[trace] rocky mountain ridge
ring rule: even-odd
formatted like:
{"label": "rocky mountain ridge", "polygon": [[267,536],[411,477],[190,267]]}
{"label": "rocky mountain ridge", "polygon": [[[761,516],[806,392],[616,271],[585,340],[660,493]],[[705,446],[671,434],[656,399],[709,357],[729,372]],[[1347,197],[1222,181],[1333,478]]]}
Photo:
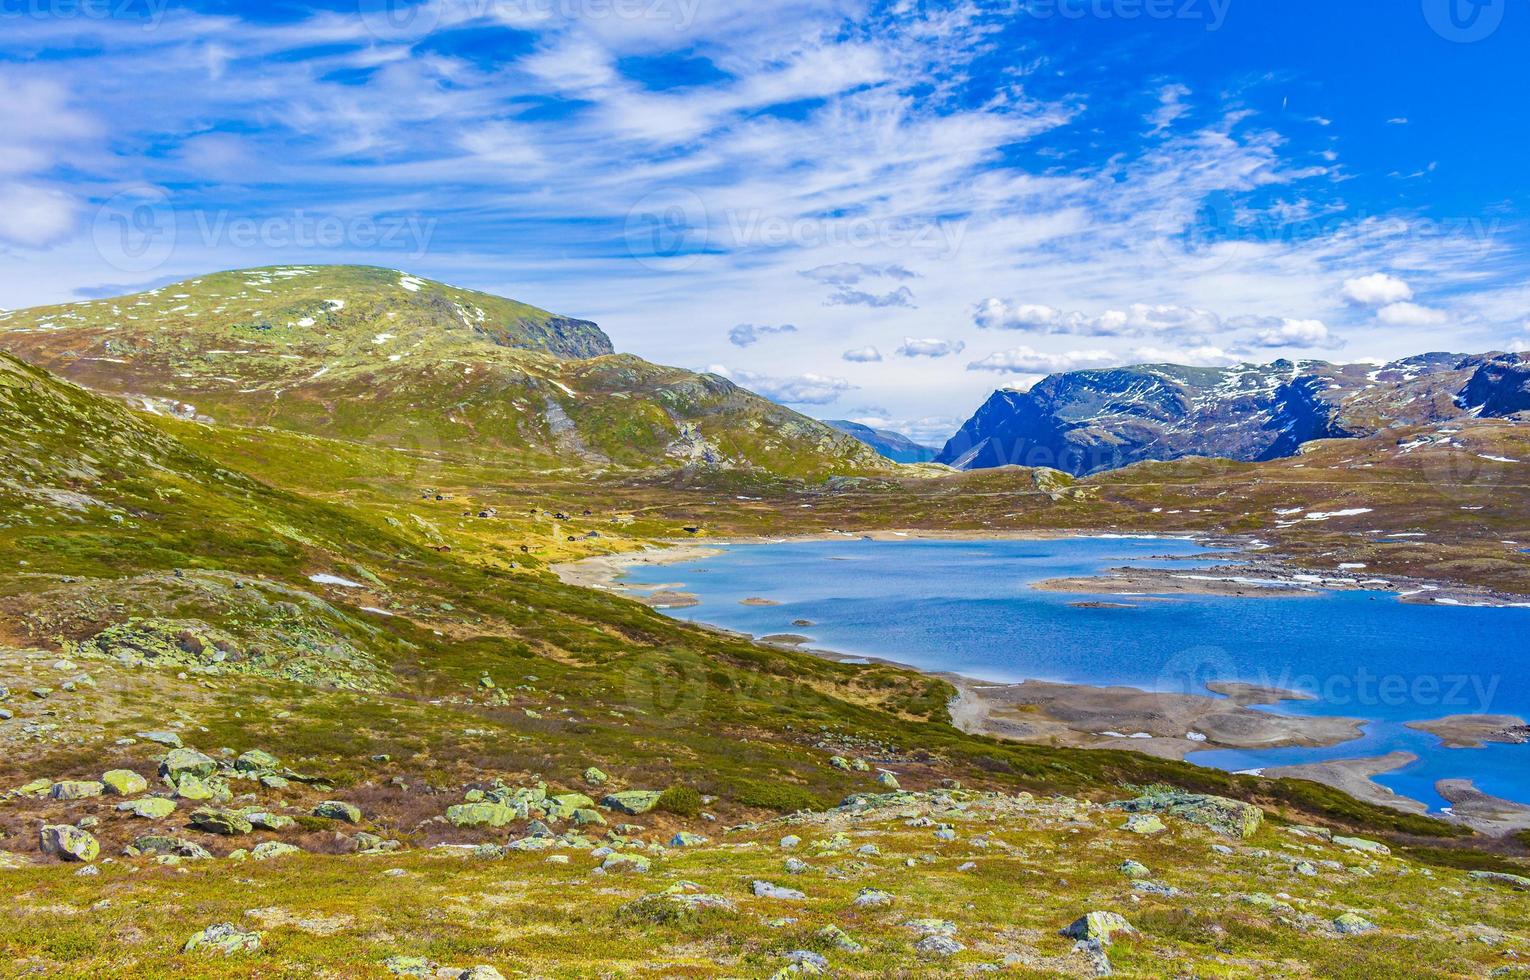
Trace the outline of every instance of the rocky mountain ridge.
{"label": "rocky mountain ridge", "polygon": [[1525,369],[1517,355],[1429,353],[1381,365],[1279,360],[1271,364],[1215,368],[1154,364],[1051,375],[1026,391],[1007,389],[996,392],[946,445],[936,460],[963,470],[1013,465],[1043,466],[1082,476],[1150,460],[1165,461],[1194,456],[1261,461],[1290,457],[1312,440],[1363,437],[1391,427],[1426,424],[1479,415],[1502,417],[1530,406]]}

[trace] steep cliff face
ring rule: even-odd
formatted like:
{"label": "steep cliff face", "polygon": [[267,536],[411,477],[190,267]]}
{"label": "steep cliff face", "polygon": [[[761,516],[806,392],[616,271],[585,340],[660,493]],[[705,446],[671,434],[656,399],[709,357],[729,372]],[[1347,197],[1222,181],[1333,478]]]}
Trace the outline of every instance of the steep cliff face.
{"label": "steep cliff face", "polygon": [[1386,365],[1336,365],[1312,361],[1206,368],[1162,364],[1067,373],[1048,377],[1027,391],[998,390],[948,443],[936,460],[965,470],[1009,465],[1047,466],[1081,476],[1145,461],[1200,456],[1259,461],[1291,456],[1310,440],[1364,435],[1391,424],[1430,421],[1461,414],[1454,398],[1471,371],[1466,359],[1457,354],[1427,354]]}
{"label": "steep cliff face", "polygon": [[1459,396],[1458,403],[1462,408],[1490,417],[1505,417],[1530,410],[1530,361],[1517,354],[1510,354],[1488,359],[1477,368]]}

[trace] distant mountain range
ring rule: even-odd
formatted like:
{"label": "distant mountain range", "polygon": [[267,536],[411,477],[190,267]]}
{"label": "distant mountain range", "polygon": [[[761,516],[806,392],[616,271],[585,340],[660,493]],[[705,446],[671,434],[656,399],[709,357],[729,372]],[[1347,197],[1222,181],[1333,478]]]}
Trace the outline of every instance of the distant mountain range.
{"label": "distant mountain range", "polygon": [[941,451],[935,448],[917,443],[901,433],[889,430],[877,429],[846,420],[829,420],[825,424],[866,444],[888,459],[900,463],[914,464],[933,461]]}
{"label": "distant mountain range", "polygon": [[1530,409],[1530,365],[1517,354],[1466,355],[1434,352],[1381,365],[1279,360],[1271,364],[1213,368],[1159,364],[1053,374],[1027,391],[998,390],[945,446],[935,460],[963,470],[1013,465],[1050,467],[1081,476],[1149,460],[1165,461],[1194,456],[1260,461],[1292,456],[1311,440],[1366,436],[1390,427],[1478,416],[1502,417]]}

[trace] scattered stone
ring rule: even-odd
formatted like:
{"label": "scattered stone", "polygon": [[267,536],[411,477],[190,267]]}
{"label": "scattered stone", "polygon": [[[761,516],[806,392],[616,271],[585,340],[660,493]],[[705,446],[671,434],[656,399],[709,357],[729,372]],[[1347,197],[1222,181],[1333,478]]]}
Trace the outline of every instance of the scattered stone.
{"label": "scattered stone", "polygon": [[799,891],[778,886],[762,880],[755,880],[752,885],[753,894],[757,897],[791,901],[800,901],[806,898],[805,894]]}
{"label": "scattered stone", "polygon": [[651,868],[651,862],[649,858],[639,855],[620,853],[612,853],[605,858],[601,866],[602,870],[609,874],[647,874]]}
{"label": "scattered stone", "polygon": [[890,772],[882,771],[876,778],[877,783],[884,788],[891,790],[896,790],[900,789],[900,785],[895,775]]}
{"label": "scattered stone", "polygon": [[1169,829],[1156,814],[1135,814],[1129,817],[1123,829],[1131,833],[1146,836],[1165,832]]}
{"label": "scattered stone", "polygon": [[135,737],[173,748],[181,748],[184,742],[176,733],[166,731],[135,732]]}
{"label": "scattered stone", "polygon": [[1149,877],[1151,873],[1146,866],[1134,860],[1126,860],[1118,867],[1118,871],[1123,875],[1129,878],[1138,879]]}
{"label": "scattered stone", "polygon": [[853,902],[856,907],[880,907],[890,905],[893,901],[893,896],[885,891],[870,888],[866,888],[861,891]]}
{"label": "scattered stone", "polygon": [[587,784],[594,786],[601,786],[606,784],[609,780],[609,776],[604,772],[598,768],[592,766],[586,769],[582,775]]}
{"label": "scattered stone", "polygon": [[1361,935],[1376,931],[1378,927],[1373,923],[1356,913],[1351,911],[1341,915],[1333,921],[1334,928],[1342,935]]}
{"label": "scattered stone", "polygon": [[249,774],[257,774],[273,772],[280,768],[280,759],[262,750],[257,749],[248,751],[240,755],[235,761],[234,766],[237,771]]}
{"label": "scattered stone", "polygon": [[384,968],[394,975],[421,978],[427,978],[434,977],[436,972],[436,964],[422,957],[406,956],[391,956],[383,962]]}
{"label": "scattered stone", "polygon": [[1390,848],[1378,842],[1361,838],[1342,836],[1335,836],[1331,839],[1334,845],[1367,853],[1384,856],[1391,854]]}
{"label": "scattered stone", "polygon": [[801,837],[794,835],[787,835],[780,839],[779,846],[783,849],[793,849],[801,844]]}
{"label": "scattered stone", "polygon": [[116,809],[140,818],[154,820],[166,818],[175,812],[178,807],[172,800],[160,797],[147,797],[118,804]]}
{"label": "scattered stone", "polygon": [[607,808],[624,814],[636,816],[650,812],[657,804],[661,794],[656,791],[642,791],[634,790],[610,794],[601,799],[601,805]]}
{"label": "scattered stone", "polygon": [[1262,827],[1264,816],[1262,809],[1247,803],[1222,797],[1169,790],[1149,794],[1113,806],[1131,813],[1156,813],[1170,816],[1209,828],[1225,836],[1243,839],[1251,837]]}
{"label": "scattered stone", "polygon": [[938,935],[929,935],[915,943],[914,949],[919,955],[927,957],[947,957],[961,953],[965,948],[962,944],[949,937]]}
{"label": "scattered stone", "polygon": [[516,822],[524,816],[524,812],[503,803],[485,802],[457,804],[448,808],[445,819],[454,826],[463,828],[482,827],[500,828]]}
{"label": "scattered stone", "polygon": [[702,836],[686,832],[679,832],[669,841],[669,846],[678,848],[702,846],[709,843],[709,838]]}
{"label": "scattered stone", "polygon": [[40,831],[40,840],[41,848],[44,853],[64,861],[93,862],[99,854],[99,843],[93,835],[76,827],[67,825],[44,825]]}
{"label": "scattered stone", "polygon": [[291,844],[279,841],[267,841],[257,845],[251,850],[250,855],[254,860],[264,861],[302,852],[301,848]]}
{"label": "scattered stone", "polygon": [[50,790],[50,795],[53,800],[74,801],[101,796],[106,791],[103,783],[95,781],[87,781],[67,780],[54,783]]}
{"label": "scattered stone", "polygon": [[160,767],[159,774],[178,786],[182,776],[189,776],[204,779],[214,774],[218,767],[214,760],[200,752],[187,748],[174,748],[167,755]]}
{"label": "scattered stone", "polygon": [[216,953],[224,955],[253,952],[259,949],[262,941],[258,933],[243,930],[230,923],[222,923],[207,928],[197,933],[188,939],[183,948],[183,952],[193,952]]}
{"label": "scattered stone", "polygon": [[194,810],[190,817],[192,826],[205,832],[228,836],[237,836],[250,833],[253,828],[252,822],[236,812],[210,807],[205,807]]}
{"label": "scattered stone", "polygon": [[1515,890],[1522,891],[1530,891],[1530,878],[1507,873],[1486,871],[1473,871],[1468,876],[1473,880],[1482,881],[1505,885]]}
{"label": "scattered stone", "polygon": [[1080,940],[1094,940],[1106,946],[1110,945],[1116,935],[1134,935],[1138,931],[1123,917],[1117,913],[1102,911],[1089,912],[1061,931],[1063,936]]}
{"label": "scattered stone", "polygon": [[142,854],[151,854],[193,860],[208,860],[212,858],[212,854],[199,844],[182,838],[162,835],[146,835],[134,841],[131,849]]}
{"label": "scattered stone", "polygon": [[843,951],[853,953],[861,951],[863,947],[837,926],[831,925],[822,928],[814,934],[817,938]]}
{"label": "scattered stone", "polygon": [[148,782],[144,777],[131,770],[112,770],[103,774],[101,781],[107,793],[124,796],[135,795],[148,791]]}
{"label": "scattered stone", "polygon": [[359,808],[347,802],[339,801],[325,801],[316,806],[312,812],[313,816],[355,824],[360,823],[362,819],[362,814]]}
{"label": "scattered stone", "polygon": [[478,965],[460,972],[457,976],[457,980],[504,980],[503,976],[496,968],[486,965]]}

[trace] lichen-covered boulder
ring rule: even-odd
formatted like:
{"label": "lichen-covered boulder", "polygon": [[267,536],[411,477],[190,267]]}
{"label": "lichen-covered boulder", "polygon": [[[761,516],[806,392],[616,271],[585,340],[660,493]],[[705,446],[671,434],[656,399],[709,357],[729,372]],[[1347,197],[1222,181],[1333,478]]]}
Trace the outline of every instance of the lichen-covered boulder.
{"label": "lichen-covered boulder", "polygon": [[302,853],[301,848],[294,845],[278,841],[266,841],[254,847],[250,853],[251,858],[258,861],[270,860],[292,854]]}
{"label": "lichen-covered boulder", "polygon": [[236,836],[250,833],[253,828],[252,823],[242,815],[231,811],[210,807],[196,809],[190,816],[192,826],[205,832],[228,836]]}
{"label": "lichen-covered boulder", "polygon": [[483,802],[454,805],[446,810],[446,819],[454,826],[462,828],[485,827],[498,828],[506,826],[517,821],[520,816],[516,808],[500,803]]}
{"label": "lichen-covered boulder", "polygon": [[146,835],[135,840],[132,845],[133,849],[142,854],[149,854],[169,856],[191,860],[207,860],[212,858],[212,854],[205,848],[194,842],[181,838],[162,835]]}
{"label": "lichen-covered boulder", "polygon": [[362,814],[359,808],[347,802],[339,801],[325,801],[316,806],[312,812],[313,816],[341,821],[353,824],[361,822]]}
{"label": "lichen-covered boulder", "polygon": [[101,781],[107,793],[122,796],[136,795],[148,791],[148,782],[143,776],[131,770],[118,769],[109,771],[103,774]]}
{"label": "lichen-covered boulder", "polygon": [[64,861],[91,862],[99,856],[99,843],[93,835],[76,827],[67,825],[44,825],[40,832],[40,842],[43,852]]}
{"label": "lichen-covered boulder", "polygon": [[601,804],[609,809],[629,815],[639,815],[647,813],[654,809],[662,795],[656,791],[645,791],[633,790],[609,794],[601,800]]}
{"label": "lichen-covered boulder", "polygon": [[589,785],[596,786],[601,786],[606,784],[609,780],[609,776],[604,772],[598,768],[593,766],[586,769],[583,774],[583,778]]}
{"label": "lichen-covered boulder", "polygon": [[116,809],[143,819],[162,819],[168,817],[176,811],[177,807],[173,801],[162,797],[146,797],[139,799],[125,802],[117,805]]}
{"label": "lichen-covered boulder", "polygon": [[103,783],[96,781],[65,780],[54,783],[51,787],[49,794],[53,800],[73,801],[96,797],[101,795],[106,791]]}
{"label": "lichen-covered boulder", "polygon": [[160,775],[177,785],[182,777],[187,775],[199,778],[205,778],[213,775],[218,769],[217,763],[211,758],[202,753],[190,748],[175,748],[170,751],[160,765]]}
{"label": "lichen-covered boulder", "polygon": [[255,749],[241,754],[235,761],[234,766],[237,771],[249,774],[258,774],[272,772],[278,770],[281,764],[278,758],[263,750]]}
{"label": "lichen-covered boulder", "polygon": [[1262,810],[1252,804],[1217,796],[1166,790],[1146,794],[1135,799],[1112,805],[1129,813],[1150,813],[1170,816],[1208,828],[1225,836],[1241,839],[1252,837],[1262,826],[1264,815]]}
{"label": "lichen-covered boulder", "polygon": [[195,934],[188,939],[183,948],[183,952],[198,952],[228,955],[253,952],[259,949],[261,942],[259,934],[241,929],[231,923],[222,923],[207,928]]}
{"label": "lichen-covered boulder", "polygon": [[1119,913],[1104,911],[1094,911],[1086,914],[1061,931],[1063,936],[1084,941],[1096,941],[1103,945],[1109,945],[1116,936],[1137,934],[1137,930],[1123,917]]}

